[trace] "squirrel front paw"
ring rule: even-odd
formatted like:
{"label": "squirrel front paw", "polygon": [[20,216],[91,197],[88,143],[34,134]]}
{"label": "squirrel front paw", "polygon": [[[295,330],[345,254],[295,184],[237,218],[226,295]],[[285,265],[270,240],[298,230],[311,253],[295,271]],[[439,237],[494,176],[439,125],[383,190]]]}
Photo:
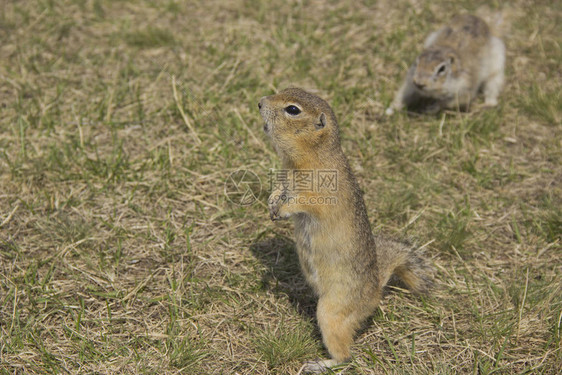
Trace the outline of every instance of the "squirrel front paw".
{"label": "squirrel front paw", "polygon": [[434,115],[438,113],[442,108],[442,106],[440,103],[436,102],[432,103],[430,103],[430,104],[423,108],[422,112],[427,115]]}
{"label": "squirrel front paw", "polygon": [[288,218],[290,216],[288,212],[286,212],[286,208],[289,197],[286,192],[276,191],[271,194],[268,200],[268,206],[271,220],[275,221]]}

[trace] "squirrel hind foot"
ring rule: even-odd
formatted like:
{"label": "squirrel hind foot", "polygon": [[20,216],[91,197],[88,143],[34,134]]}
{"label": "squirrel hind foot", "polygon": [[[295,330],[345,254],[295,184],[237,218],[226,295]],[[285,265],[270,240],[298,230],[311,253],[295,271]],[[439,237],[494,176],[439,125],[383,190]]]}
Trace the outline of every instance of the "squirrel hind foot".
{"label": "squirrel hind foot", "polygon": [[308,361],[304,363],[299,373],[310,374],[321,374],[327,372],[330,368],[339,364],[339,362],[333,359],[318,359],[313,361]]}

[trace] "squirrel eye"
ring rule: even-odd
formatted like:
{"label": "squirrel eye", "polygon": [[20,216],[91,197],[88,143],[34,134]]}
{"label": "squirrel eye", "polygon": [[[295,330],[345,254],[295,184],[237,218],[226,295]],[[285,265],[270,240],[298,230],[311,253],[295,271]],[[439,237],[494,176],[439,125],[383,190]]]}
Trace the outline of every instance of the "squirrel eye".
{"label": "squirrel eye", "polygon": [[286,112],[291,115],[297,115],[302,112],[301,111],[299,108],[293,105],[290,105],[285,108],[285,112]]}
{"label": "squirrel eye", "polygon": [[441,65],[438,70],[437,73],[439,75],[440,75],[444,73],[446,69],[446,66],[445,65]]}

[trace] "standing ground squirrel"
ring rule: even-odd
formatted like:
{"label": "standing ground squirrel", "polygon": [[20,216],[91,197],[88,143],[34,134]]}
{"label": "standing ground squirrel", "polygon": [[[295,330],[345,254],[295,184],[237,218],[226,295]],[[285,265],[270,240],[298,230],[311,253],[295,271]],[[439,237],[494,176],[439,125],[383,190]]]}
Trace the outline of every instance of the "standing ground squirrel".
{"label": "standing ground squirrel", "polygon": [[[317,317],[324,343],[333,359],[308,362],[305,366],[306,372],[321,372],[332,366],[349,360],[354,333],[363,321],[372,314],[378,305],[385,285],[394,273],[413,291],[420,293],[427,291],[431,284],[431,268],[416,252],[413,246],[373,236],[361,190],[341,148],[337,122],[334,113],[328,104],[320,98],[297,88],[289,88],[275,95],[262,98],[259,103],[260,112],[265,122],[264,129],[281,159],[286,177],[272,193],[268,201],[271,219],[276,220],[292,217],[294,222],[296,245],[302,271],[318,296]],[[318,177],[324,172],[336,177],[338,183],[326,186]],[[302,181],[296,176],[300,173],[308,175],[314,183],[305,188]]]}
{"label": "standing ground squirrel", "polygon": [[495,106],[504,81],[505,49],[504,43],[498,38],[492,35],[488,26],[481,18],[471,15],[458,15],[451,20],[450,24],[430,34],[425,41],[424,49],[409,70],[405,81],[397,93],[391,105],[386,111],[386,115],[392,115],[395,110],[400,110],[405,107],[414,106],[424,99],[429,99],[430,103],[425,109],[426,112],[436,112],[444,108],[468,110],[471,102],[480,89],[484,92],[485,106]]}

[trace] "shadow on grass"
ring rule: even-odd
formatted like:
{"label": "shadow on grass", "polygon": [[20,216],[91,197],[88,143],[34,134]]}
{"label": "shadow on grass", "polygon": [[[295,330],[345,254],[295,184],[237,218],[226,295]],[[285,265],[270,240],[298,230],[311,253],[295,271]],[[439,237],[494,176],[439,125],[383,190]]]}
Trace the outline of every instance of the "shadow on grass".
{"label": "shadow on grass", "polygon": [[287,296],[290,302],[300,314],[308,318],[315,318],[316,299],[312,290],[308,285],[301,271],[294,241],[286,236],[270,231],[266,231],[259,235],[251,246],[251,250],[255,257],[265,266],[266,270],[263,274],[261,281],[264,289],[272,291],[276,296],[280,297]]}

